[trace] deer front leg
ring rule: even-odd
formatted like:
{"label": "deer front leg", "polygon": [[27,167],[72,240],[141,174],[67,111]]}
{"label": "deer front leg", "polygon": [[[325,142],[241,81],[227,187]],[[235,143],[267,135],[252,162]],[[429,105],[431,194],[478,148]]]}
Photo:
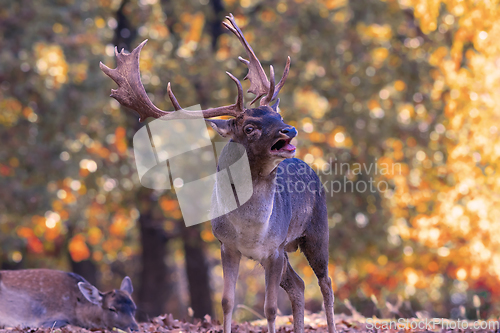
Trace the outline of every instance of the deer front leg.
{"label": "deer front leg", "polygon": [[285,265],[285,259],[283,250],[278,250],[262,263],[265,269],[265,281],[266,285],[265,298],[265,313],[268,323],[268,333],[275,333],[275,322],[277,311],[278,291],[283,273],[284,263]]}
{"label": "deer front leg", "polygon": [[241,257],[241,253],[234,249],[229,248],[221,244],[221,257],[223,272],[223,277],[224,283],[222,300],[223,318],[223,327],[224,333],[231,333],[232,314],[234,306],[235,292],[235,288],[239,270],[239,265]]}

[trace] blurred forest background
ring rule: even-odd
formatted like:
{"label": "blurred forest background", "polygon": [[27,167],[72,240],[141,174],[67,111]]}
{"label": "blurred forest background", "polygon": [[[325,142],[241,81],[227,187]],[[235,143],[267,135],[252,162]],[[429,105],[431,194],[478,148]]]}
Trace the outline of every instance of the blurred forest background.
{"label": "blurred forest background", "polygon": [[[426,311],[433,316],[483,318],[500,315],[500,188],[499,141],[500,99],[500,6],[497,0],[192,0],[184,1],[162,0],[0,0],[0,267],[6,269],[41,267],[72,270],[104,290],[117,287],[124,274],[132,277],[141,320],[167,312],[186,318],[193,308],[195,318],[210,314],[219,318],[222,286],[219,245],[213,237],[209,222],[186,229],[174,192],[157,192],[140,187],[130,140],[140,126],[134,113],[122,109],[108,94],[116,85],[99,70],[99,60],[114,68],[114,44],[129,51],[147,37],[149,41],[141,54],[142,79],[156,106],[171,111],[165,88],[169,80],[181,105],[209,107],[232,104],[237,93],[225,70],[242,79],[247,68],[236,59],[245,52],[238,40],[221,26],[224,16],[232,12],[267,71],[272,63],[280,78],[288,54],[292,60],[290,76],[280,95],[283,117],[299,131],[297,156],[316,168],[324,181],[384,182],[377,191],[332,191],[328,187],[331,269],[337,311],[349,313],[353,307],[366,316],[415,316],[415,311]],[[264,271],[254,262],[242,261],[236,301],[263,313]],[[313,273],[299,252],[289,257],[305,281],[307,309],[321,311],[321,296]],[[388,174],[374,168],[355,173],[355,163],[391,167]],[[238,307],[235,320],[256,318],[250,310]],[[290,313],[290,306],[284,292],[279,303],[282,313]],[[347,162],[351,172],[339,172]]]}

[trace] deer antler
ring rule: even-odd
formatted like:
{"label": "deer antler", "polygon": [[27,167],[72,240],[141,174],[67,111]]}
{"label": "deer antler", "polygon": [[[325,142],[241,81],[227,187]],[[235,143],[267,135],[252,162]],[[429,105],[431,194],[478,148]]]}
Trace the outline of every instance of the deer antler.
{"label": "deer antler", "polygon": [[225,18],[227,18],[231,24],[231,25],[223,21],[223,25],[233,33],[238,38],[245,49],[249,60],[247,60],[241,57],[238,58],[241,62],[247,65],[249,70],[247,76],[243,79],[249,79],[251,84],[250,88],[247,91],[256,95],[256,97],[249,103],[252,104],[264,95],[266,95],[260,102],[260,106],[267,105],[272,101],[275,100],[279,92],[283,86],[287,78],[289,71],[291,59],[288,57],[283,76],[277,85],[275,85],[274,74],[274,70],[272,66],[270,66],[270,82],[260,62],[244,36],[242,32],[235,22],[234,16],[231,14]]}
{"label": "deer antler", "polygon": [[243,91],[240,81],[228,72],[226,72],[236,84],[238,89],[238,95],[236,103],[231,105],[208,109],[200,111],[192,111],[183,110],[172,92],[169,81],[167,87],[167,91],[170,99],[176,111],[172,112],[163,111],[155,106],[148,97],[140,78],[139,61],[140,52],[148,40],[145,40],[129,54],[119,52],[115,46],[115,53],[117,64],[117,69],[112,69],[108,67],[101,62],[100,65],[101,70],[118,84],[118,89],[112,89],[111,97],[115,98],[121,104],[135,111],[139,114],[139,121],[142,122],[148,117],[167,119],[194,118],[200,117],[200,112],[204,118],[208,118],[227,115],[236,117],[244,112]]}

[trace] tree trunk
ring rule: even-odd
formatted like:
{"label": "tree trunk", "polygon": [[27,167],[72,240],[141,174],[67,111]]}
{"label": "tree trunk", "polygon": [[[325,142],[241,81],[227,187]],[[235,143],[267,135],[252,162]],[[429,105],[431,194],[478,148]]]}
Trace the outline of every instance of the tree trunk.
{"label": "tree trunk", "polygon": [[200,235],[201,229],[199,225],[188,227],[184,227],[182,235],[183,239],[186,265],[186,271],[188,280],[191,308],[193,309],[195,318],[202,318],[207,314],[213,317],[212,299],[211,294],[209,270],[210,268],[205,256],[205,244]]}
{"label": "tree trunk", "polygon": [[[138,304],[137,319],[140,321],[146,321],[165,312],[165,308],[167,301],[172,289],[169,282],[169,269],[164,260],[167,254],[167,243],[168,239],[163,229],[163,217],[159,214],[155,215],[155,206],[158,202],[151,200],[151,189],[140,188],[137,194],[137,201],[140,213],[140,216],[138,221],[140,230],[140,238],[142,250],[141,258],[142,268],[140,275],[141,279],[138,296]],[[124,9],[130,0],[123,0],[116,13],[117,26],[114,35],[113,42],[119,49],[124,48],[130,51],[132,50],[132,44],[137,34],[137,29],[132,24],[126,15]],[[141,127],[134,116],[133,120],[130,118],[129,126],[137,131]],[[128,144],[132,147],[132,139]]]}
{"label": "tree trunk", "polygon": [[72,272],[73,272],[81,276],[90,283],[98,288],[100,287],[97,284],[97,269],[95,264],[90,260],[85,260],[78,262],[73,261],[70,257],[70,259]]}
{"label": "tree trunk", "polygon": [[214,13],[213,19],[206,23],[211,31],[212,43],[212,49],[216,54],[218,47],[218,40],[220,36],[225,32],[221,23],[225,19],[224,6],[222,0],[210,0]]}
{"label": "tree trunk", "polygon": [[[137,316],[139,321],[146,321],[153,317],[157,316],[164,313],[166,301],[171,292],[168,279],[168,268],[164,260],[167,253],[167,243],[168,239],[163,229],[161,221],[155,220],[152,214],[152,203],[147,203],[150,198],[146,195],[139,196],[143,204],[141,208],[141,214],[139,218],[140,232],[140,236],[142,248],[141,260],[142,264],[141,279],[138,301],[138,312]],[[151,192],[142,188],[140,192]]]}

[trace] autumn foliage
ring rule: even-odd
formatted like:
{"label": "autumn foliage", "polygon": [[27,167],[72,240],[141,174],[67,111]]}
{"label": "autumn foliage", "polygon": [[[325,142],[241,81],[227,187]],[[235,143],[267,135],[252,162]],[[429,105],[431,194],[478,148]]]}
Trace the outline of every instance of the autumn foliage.
{"label": "autumn foliage", "polygon": [[[14,2],[0,11],[7,20],[0,26],[3,36],[0,42],[0,134],[3,143],[0,152],[0,265],[4,267],[45,267],[69,269],[71,263],[90,262],[98,268],[106,285],[122,271],[133,277],[139,275],[141,246],[137,224],[143,210],[149,208],[156,228],[172,239],[166,261],[173,268],[172,283],[179,285],[183,273],[182,215],[174,192],[152,192],[137,199],[141,190],[131,145],[137,117],[122,111],[117,102],[107,96],[112,84],[98,69],[99,60],[113,67],[114,42],[131,37],[133,47],[146,38],[150,40],[141,55],[142,80],[155,104],[164,109],[172,109],[166,99],[166,83],[171,81],[181,105],[224,106],[234,101],[234,87],[223,71],[227,70],[242,79],[246,69],[235,60],[244,53],[236,40],[218,28],[223,16],[215,17],[209,3],[221,3],[224,13],[232,12],[265,66],[283,64],[290,54],[292,63],[289,79],[282,92],[280,106],[284,119],[299,130],[297,155],[316,170],[324,183],[329,205],[331,272],[339,310],[350,312],[343,304],[346,299],[366,315],[391,314],[386,304],[401,299],[410,316],[423,307],[443,316],[480,307],[484,317],[499,315],[500,254],[498,220],[500,213],[500,108],[500,43],[499,1],[431,0],[378,0],[374,1],[334,0],[257,1],[253,0],[167,2],[152,0],[126,2],[122,10],[116,1],[59,2],[30,0],[27,12]],[[246,281],[237,291],[239,302],[261,309],[263,282],[254,262],[243,261],[240,278]],[[207,223],[200,228],[200,238],[208,244],[206,255],[211,267],[215,305],[221,298],[221,270],[218,244]],[[313,274],[302,255],[294,252],[289,258],[304,279],[309,308],[317,311],[320,297]],[[189,299],[184,289],[171,297],[180,312],[186,314]],[[119,9],[131,26],[117,32]],[[362,183],[379,185],[375,191],[360,190]],[[242,310],[235,317],[248,320],[253,315]],[[348,185],[338,192],[336,185]]]}

